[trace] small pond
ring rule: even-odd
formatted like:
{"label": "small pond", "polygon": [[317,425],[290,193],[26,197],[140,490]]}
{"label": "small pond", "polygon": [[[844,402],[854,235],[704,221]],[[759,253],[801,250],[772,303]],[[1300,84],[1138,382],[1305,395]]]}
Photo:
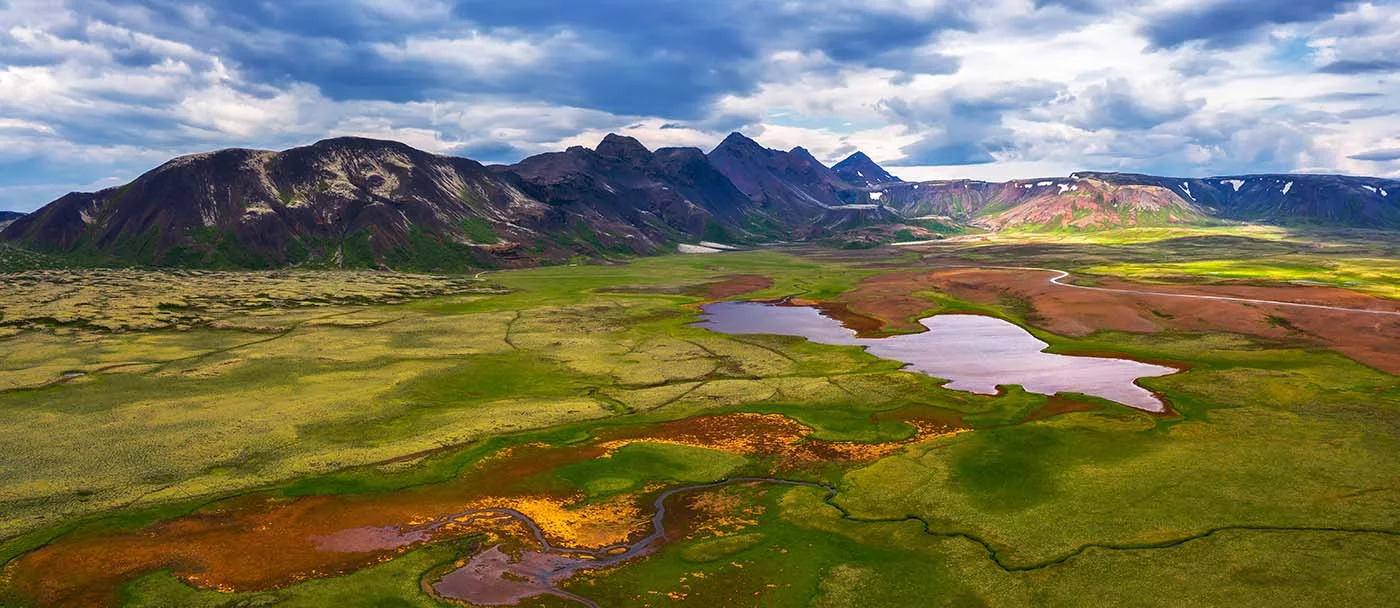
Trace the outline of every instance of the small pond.
{"label": "small pond", "polygon": [[946,388],[982,394],[997,394],[997,385],[1019,385],[1029,392],[1048,395],[1067,392],[1096,396],[1155,414],[1166,410],[1166,404],[1151,392],[1134,383],[1138,378],[1163,376],[1178,373],[1178,369],[1123,359],[1060,355],[1042,352],[1049,346],[1015,324],[987,316],[960,314],[938,315],[921,320],[927,332],[881,338],[858,338],[854,330],[810,307],[747,302],[723,302],[706,305],[699,326],[724,334],[772,334],[802,337],[820,344],[864,347],[871,355],[908,364],[906,368],[948,381]]}

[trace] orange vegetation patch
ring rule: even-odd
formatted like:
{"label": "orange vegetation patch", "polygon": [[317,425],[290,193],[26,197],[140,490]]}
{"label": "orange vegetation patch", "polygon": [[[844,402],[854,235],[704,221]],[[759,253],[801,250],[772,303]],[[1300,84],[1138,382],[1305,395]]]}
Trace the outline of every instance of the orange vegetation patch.
{"label": "orange vegetation patch", "polygon": [[687,514],[690,525],[685,537],[692,538],[704,536],[727,536],[756,525],[764,512],[764,507],[760,504],[750,504],[745,507],[745,502],[738,493],[736,488],[721,488],[705,492],[699,492],[689,497],[682,505]]}
{"label": "orange vegetation patch", "polygon": [[854,462],[874,460],[894,452],[909,444],[943,436],[951,436],[966,429],[913,419],[905,421],[916,428],[916,432],[904,441],[877,443],[826,441],[811,439],[812,429],[784,416],[776,414],[739,413],[726,415],[697,417],[648,427],[645,435],[630,435],[603,441],[600,446],[610,451],[634,442],[664,443],[721,450],[737,454],[771,456],[778,457],[778,468],[788,469],[807,464],[825,462]]}
{"label": "orange vegetation patch", "polygon": [[[648,515],[643,513],[639,503],[630,497],[621,497],[601,503],[591,503],[580,506],[573,501],[547,496],[532,496],[482,499],[468,506],[475,509],[498,508],[512,508],[524,514],[537,523],[550,542],[565,547],[599,549],[624,543],[631,539],[643,536],[647,533]],[[475,531],[469,527],[464,532]]]}
{"label": "orange vegetation patch", "polygon": [[868,460],[887,454],[906,444],[957,431],[937,424],[913,422],[919,431],[909,440],[878,445],[811,440],[811,429],[780,415],[733,414],[695,418],[629,429],[606,429],[596,441],[579,446],[518,445],[484,459],[452,481],[387,493],[288,498],[253,496],[225,500],[197,513],[132,531],[84,533],[65,537],[12,561],[3,576],[40,606],[115,606],[122,584],[143,573],[166,569],[195,587],[233,591],[275,588],[308,579],[340,575],[389,559],[425,543],[484,531],[528,540],[530,536],[516,521],[477,509],[512,508],[532,518],[551,542],[561,546],[599,548],[639,538],[648,532],[649,516],[643,493],[619,496],[604,502],[584,504],[585,494],[552,474],[560,466],[603,456],[629,442],[667,442],[754,455],[770,455],[791,466],[820,461]]}
{"label": "orange vegetation patch", "polygon": [[[889,329],[919,330],[916,319],[929,308],[929,301],[916,295],[922,291],[936,291],[979,304],[1024,303],[1029,309],[1027,321],[1050,332],[1075,338],[1101,330],[1146,333],[1166,331],[1201,332],[1228,332],[1294,344],[1329,347],[1356,360],[1389,373],[1400,373],[1400,317],[1266,304],[1192,299],[1128,293],[1092,291],[1050,284],[1051,273],[1040,271],[978,269],[948,269],[929,272],[908,272],[871,276],[855,290],[840,297],[853,311],[883,320]],[[1096,285],[1100,287],[1155,292],[1236,297],[1377,310],[1400,310],[1400,304],[1342,289],[1315,286],[1271,287],[1241,285],[1194,286],[1146,284],[1107,278]]]}

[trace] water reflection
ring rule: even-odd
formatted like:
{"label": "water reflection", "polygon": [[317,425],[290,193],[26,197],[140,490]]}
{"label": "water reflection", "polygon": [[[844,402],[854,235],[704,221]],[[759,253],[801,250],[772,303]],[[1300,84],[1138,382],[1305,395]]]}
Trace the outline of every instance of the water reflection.
{"label": "water reflection", "polygon": [[1139,378],[1164,376],[1180,371],[1174,368],[1121,359],[1059,355],[1042,352],[1049,346],[1016,325],[991,317],[961,314],[938,315],[921,320],[928,332],[874,339],[858,338],[855,332],[813,308],[748,302],[721,302],[705,306],[700,327],[727,334],[771,334],[797,336],[822,344],[862,346],[874,356],[906,363],[908,369],[949,381],[945,388],[983,394],[996,394],[998,385],[1019,385],[1029,392],[1048,395],[1069,391],[1099,397],[1149,412],[1164,412],[1167,406],[1151,392],[1134,383]]}

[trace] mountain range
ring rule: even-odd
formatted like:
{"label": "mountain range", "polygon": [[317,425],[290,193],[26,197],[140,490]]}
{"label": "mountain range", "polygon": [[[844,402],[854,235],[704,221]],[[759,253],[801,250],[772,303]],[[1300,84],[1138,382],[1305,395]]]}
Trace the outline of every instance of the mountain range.
{"label": "mountain range", "polygon": [[829,168],[804,149],[771,150],[735,132],[707,154],[696,148],[648,149],[634,138],[611,134],[591,150],[582,146],[531,157],[513,165],[485,165],[469,159],[431,154],[397,142],[345,137],[279,152],[235,148],[176,158],[124,185],[94,193],[71,193],[23,217],[0,216],[0,241],[89,262],[204,267],[281,267],[301,264],[439,270],[525,266],[573,258],[641,255],[673,251],[679,243],[716,242],[736,244],[818,239],[875,242],[960,230],[1083,230],[1232,221],[1400,229],[1400,180],[1326,175],[1257,175],[1196,179],[1113,173],[1078,173],[1065,177],[995,183],[969,180],[906,182],[890,174],[860,151]]}

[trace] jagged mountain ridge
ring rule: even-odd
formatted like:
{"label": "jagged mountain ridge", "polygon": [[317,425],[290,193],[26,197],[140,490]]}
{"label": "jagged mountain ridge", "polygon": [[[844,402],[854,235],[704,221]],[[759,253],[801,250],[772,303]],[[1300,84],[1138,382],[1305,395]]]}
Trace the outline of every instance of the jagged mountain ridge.
{"label": "jagged mountain ridge", "polygon": [[859,152],[829,169],[804,149],[771,150],[736,132],[707,154],[696,148],[648,149],[634,138],[610,134],[594,149],[580,147],[531,157],[513,165],[488,167],[469,159],[435,155],[396,142],[342,137],[280,152],[233,149],[176,158],[124,185],[94,193],[72,193],[0,230],[0,240],[88,260],[178,266],[272,267],[305,264],[435,269],[524,266],[577,256],[641,255],[673,250],[677,243],[705,240],[738,243],[817,238],[878,225],[887,233],[924,225],[974,224],[989,229],[1096,229],[1230,220],[1400,229],[1400,181],[1376,178],[1306,175],[1268,175],[1187,179],[1113,173],[1078,173],[1068,177],[995,183],[969,180],[904,183]]}
{"label": "jagged mountain ridge", "polygon": [[858,188],[844,181],[829,168],[816,160],[807,150],[799,147],[787,152],[765,148],[751,139],[737,132],[731,134],[706,156],[711,163],[766,213],[779,222],[808,218],[828,208],[855,202],[859,196]]}
{"label": "jagged mountain ridge", "polygon": [[433,155],[396,142],[357,138],[336,138],[281,152],[235,149],[176,158],[123,186],[94,193],[72,193],[15,222],[0,238],[39,250],[102,259],[158,265],[283,266],[310,262],[335,265],[381,265],[425,268],[518,266],[581,255],[648,254],[670,249],[678,241],[720,235],[741,240],[754,237],[743,226],[753,205],[698,149],[667,149],[651,153],[633,139],[610,135],[594,150],[580,148],[531,158],[509,167],[487,167],[468,159]]}
{"label": "jagged mountain ridge", "polygon": [[749,211],[745,195],[707,160],[703,152],[696,148],[664,148],[652,152],[634,138],[610,134],[594,149],[573,147],[563,152],[533,156],[513,165],[492,167],[498,174],[518,176],[533,186],[531,192],[535,197],[556,207],[564,206],[579,212],[590,210],[630,225],[653,228],[678,239],[697,235],[709,238],[732,238]]}

